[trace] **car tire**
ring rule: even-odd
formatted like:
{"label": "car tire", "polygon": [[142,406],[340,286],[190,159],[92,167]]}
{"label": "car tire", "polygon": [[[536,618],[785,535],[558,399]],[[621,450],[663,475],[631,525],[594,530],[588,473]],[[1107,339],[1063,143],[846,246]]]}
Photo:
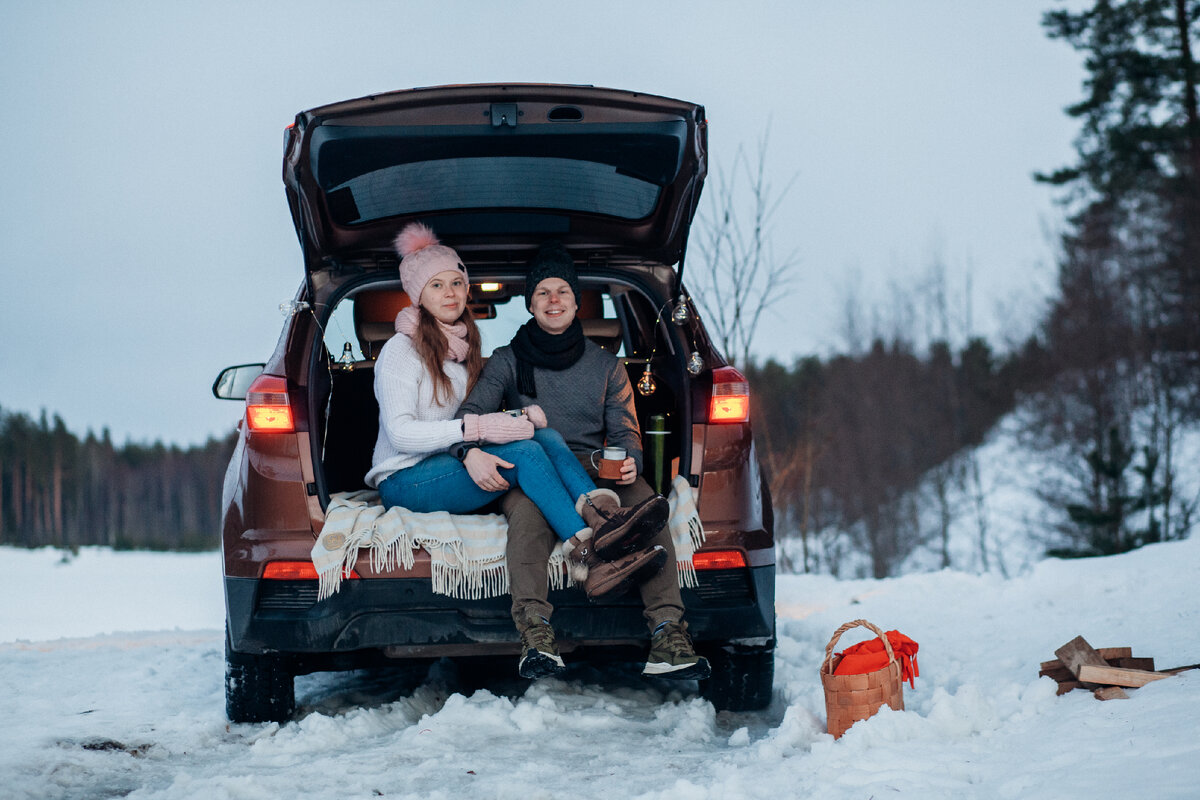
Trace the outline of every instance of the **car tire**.
{"label": "car tire", "polygon": [[745,651],[735,651],[720,649],[706,653],[712,670],[711,677],[699,682],[701,696],[710,701],[717,711],[752,711],[764,709],[771,703],[774,671],[774,648],[767,650]]}
{"label": "car tire", "polygon": [[461,657],[453,659],[457,674],[457,688],[464,695],[469,695],[482,689],[491,689],[499,680],[516,678],[517,656],[500,657],[486,656],[476,656],[472,657]]}
{"label": "car tire", "polygon": [[229,721],[235,723],[287,722],[295,712],[294,676],[279,656],[238,653],[232,650],[227,633],[226,640],[226,669],[225,674],[226,714]]}

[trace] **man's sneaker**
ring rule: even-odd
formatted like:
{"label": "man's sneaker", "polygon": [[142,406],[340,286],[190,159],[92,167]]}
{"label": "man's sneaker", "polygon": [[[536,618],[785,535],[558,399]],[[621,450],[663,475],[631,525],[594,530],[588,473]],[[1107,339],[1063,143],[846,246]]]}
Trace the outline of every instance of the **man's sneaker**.
{"label": "man's sneaker", "polygon": [[565,670],[565,665],[558,652],[553,629],[548,623],[543,620],[531,623],[520,631],[522,652],[518,667],[519,674],[522,678],[535,679],[556,675]]}
{"label": "man's sneaker", "polygon": [[643,675],[671,679],[688,680],[693,679],[700,680],[707,679],[711,673],[709,662],[703,657],[696,654],[687,631],[687,622],[669,622],[660,625],[652,636],[651,647]]}

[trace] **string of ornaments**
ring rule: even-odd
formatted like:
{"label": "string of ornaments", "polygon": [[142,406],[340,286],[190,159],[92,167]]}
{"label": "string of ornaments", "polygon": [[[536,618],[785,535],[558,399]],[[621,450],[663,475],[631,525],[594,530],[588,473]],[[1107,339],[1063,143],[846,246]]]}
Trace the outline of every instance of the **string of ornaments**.
{"label": "string of ornaments", "polygon": [[[652,371],[651,365],[656,353],[658,337],[657,333],[659,325],[662,321],[664,310],[672,304],[669,300],[658,309],[651,351],[646,361],[644,371],[636,384],[637,391],[643,396],[649,396],[657,390],[657,383]],[[671,321],[678,327],[683,328],[691,319],[693,313],[689,307],[689,299],[681,292],[674,304],[670,317]],[[686,368],[691,375],[695,376],[704,370],[704,361],[697,351],[693,338],[691,351],[687,361]]]}

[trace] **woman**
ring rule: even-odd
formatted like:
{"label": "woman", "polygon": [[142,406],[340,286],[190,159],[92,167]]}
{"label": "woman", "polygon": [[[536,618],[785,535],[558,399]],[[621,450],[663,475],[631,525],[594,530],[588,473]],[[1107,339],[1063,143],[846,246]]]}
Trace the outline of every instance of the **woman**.
{"label": "woman", "polygon": [[396,334],[383,346],[375,366],[375,391],[380,407],[380,425],[367,484],[378,489],[385,507],[401,506],[414,511],[464,513],[476,510],[503,494],[515,482],[536,505],[564,545],[573,579],[586,582],[591,565],[636,551],[665,523],[669,507],[660,495],[631,508],[622,508],[615,492],[597,488],[558,433],[546,427],[545,416],[536,404],[514,412],[467,414],[457,420],[454,415],[482,368],[479,332],[466,305],[470,279],[455,250],[441,244],[428,227],[413,222],[396,239],[402,288],[416,302],[396,315]]}

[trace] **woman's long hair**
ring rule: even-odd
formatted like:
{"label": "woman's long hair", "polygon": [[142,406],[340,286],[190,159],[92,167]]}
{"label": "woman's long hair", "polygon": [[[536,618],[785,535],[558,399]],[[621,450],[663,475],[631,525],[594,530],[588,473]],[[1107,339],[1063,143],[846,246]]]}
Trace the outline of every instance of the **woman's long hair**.
{"label": "woman's long hair", "polygon": [[[449,401],[453,396],[452,384],[443,367],[448,351],[448,343],[438,321],[424,308],[417,304],[419,318],[416,333],[413,339],[416,351],[433,381],[433,401],[439,406],[443,406],[442,395]],[[468,305],[456,322],[465,325],[467,330],[468,355],[464,362],[468,377],[466,393],[470,393],[482,369],[483,364],[480,334]]]}

